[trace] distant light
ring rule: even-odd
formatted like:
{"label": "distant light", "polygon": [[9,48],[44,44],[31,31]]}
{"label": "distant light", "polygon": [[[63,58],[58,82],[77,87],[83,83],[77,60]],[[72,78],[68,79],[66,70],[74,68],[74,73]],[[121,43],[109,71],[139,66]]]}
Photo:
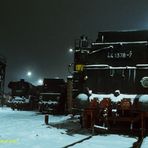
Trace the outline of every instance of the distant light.
{"label": "distant light", "polygon": [[28,71],[27,73],[27,77],[28,75],[30,77],[32,74],[32,72]]}
{"label": "distant light", "polygon": [[92,90],[89,90],[89,94],[92,94]]}
{"label": "distant light", "polygon": [[72,53],[73,51],[72,47],[71,49],[70,47],[69,52]]}
{"label": "distant light", "polygon": [[43,80],[41,79],[40,79],[37,81],[38,85],[42,85],[43,84]]}

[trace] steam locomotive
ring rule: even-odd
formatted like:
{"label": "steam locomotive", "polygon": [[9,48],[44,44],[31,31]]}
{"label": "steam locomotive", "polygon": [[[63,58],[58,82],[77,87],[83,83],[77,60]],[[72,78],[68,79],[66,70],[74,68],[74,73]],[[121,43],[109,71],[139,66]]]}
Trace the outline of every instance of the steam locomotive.
{"label": "steam locomotive", "polygon": [[9,82],[8,86],[11,90],[11,96],[10,100],[8,100],[7,106],[11,107],[14,111],[14,109],[23,110],[31,110],[38,109],[39,93],[38,87],[35,86],[28,82],[23,79],[19,80],[21,81],[13,81]]}
{"label": "steam locomotive", "polygon": [[39,111],[43,113],[62,114],[65,113],[65,109],[66,95],[66,83],[63,79],[49,78],[45,78],[43,82],[43,85],[40,91],[39,98]]}
{"label": "steam locomotive", "polygon": [[148,128],[144,125],[146,125],[148,117],[148,31],[112,31],[110,32],[99,32],[97,38],[95,42],[90,41],[86,36],[83,36],[79,39],[75,41],[74,61],[73,84],[73,97],[79,100],[82,100],[88,102],[87,107],[84,108],[83,115],[83,120],[82,124],[86,127],[92,127],[92,125],[97,124],[102,126],[106,124],[106,126],[111,127],[117,127],[117,123],[120,122],[120,129],[122,125],[126,125],[125,122],[128,122],[128,131],[131,127],[141,127],[142,131],[142,135]]}
{"label": "steam locomotive", "polygon": [[11,90],[11,98],[8,102],[7,105],[13,109],[24,110],[37,110],[42,113],[62,114],[65,112],[66,96],[66,82],[62,79],[49,78],[45,78],[43,82],[43,85],[35,86],[28,82],[23,79],[22,79],[19,81],[11,81],[8,85],[8,86]]}

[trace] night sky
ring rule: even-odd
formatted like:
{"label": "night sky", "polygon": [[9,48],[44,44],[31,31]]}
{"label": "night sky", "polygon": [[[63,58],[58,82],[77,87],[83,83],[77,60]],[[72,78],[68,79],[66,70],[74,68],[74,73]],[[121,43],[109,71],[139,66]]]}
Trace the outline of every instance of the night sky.
{"label": "night sky", "polygon": [[[74,40],[84,34],[86,35],[94,41],[97,37],[98,31],[111,30],[123,30],[148,29],[148,0],[0,0],[0,54],[5,56],[7,58],[6,81],[6,86],[9,81],[14,80],[18,80],[23,78],[32,82],[35,82],[37,79],[46,77],[47,78],[56,77],[65,78],[69,75],[67,70],[67,66],[72,63],[73,57],[68,51],[69,48],[73,48],[74,44]],[[32,78],[27,78],[26,73],[28,71],[32,71]]]}

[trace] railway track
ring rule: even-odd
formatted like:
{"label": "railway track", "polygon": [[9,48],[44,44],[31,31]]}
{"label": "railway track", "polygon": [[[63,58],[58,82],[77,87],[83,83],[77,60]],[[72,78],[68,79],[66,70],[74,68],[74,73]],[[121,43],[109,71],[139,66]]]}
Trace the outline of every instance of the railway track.
{"label": "railway track", "polygon": [[62,148],[68,148],[75,145],[83,142],[87,140],[88,140],[94,136],[89,136],[85,138],[75,142],[64,147]]}
{"label": "railway track", "polygon": [[[74,122],[75,121],[71,119],[66,122],[65,122],[58,124],[51,124],[51,126],[59,128],[67,128],[67,133],[68,135],[72,135],[78,133],[76,134],[81,134],[85,135],[87,134],[88,136],[84,138],[72,143],[65,146],[62,148],[69,148],[84,142],[88,140],[89,140],[95,136],[100,135],[105,135],[103,134],[107,135],[110,134],[121,135],[122,132],[122,135],[129,135],[129,137],[133,137],[133,134],[132,135],[130,130],[129,132],[125,130],[124,132],[124,129],[121,133],[121,130],[115,129],[111,131],[109,131],[105,129],[99,127],[99,130],[97,127],[93,130],[83,129],[81,128],[79,122],[76,122],[77,120]],[[140,136],[139,137],[136,142],[134,142],[131,146],[131,148],[140,148],[142,144],[143,140],[138,133],[138,131],[134,131],[135,135],[134,136],[136,137]]]}
{"label": "railway track", "polygon": [[142,143],[144,138],[139,137],[137,141],[133,144],[133,148],[141,148]]}
{"label": "railway track", "polygon": [[[80,143],[81,143],[92,138],[94,136],[90,135],[92,136],[89,136],[83,139],[77,141],[68,145],[63,147],[64,148],[68,148]],[[137,141],[132,144],[134,145],[130,148],[141,148],[142,142],[143,142],[143,138],[139,137]]]}

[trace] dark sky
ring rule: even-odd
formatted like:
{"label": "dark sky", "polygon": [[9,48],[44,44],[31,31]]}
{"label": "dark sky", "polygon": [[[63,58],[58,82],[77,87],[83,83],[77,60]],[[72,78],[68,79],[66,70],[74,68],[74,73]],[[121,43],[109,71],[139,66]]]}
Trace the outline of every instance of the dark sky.
{"label": "dark sky", "polygon": [[39,78],[50,77],[57,77],[65,78],[68,74],[67,69],[67,65],[72,62],[72,56],[68,51],[69,48],[74,46],[74,40],[83,34],[85,34],[90,38],[94,40],[96,39],[98,31],[109,30],[124,30],[147,29],[148,25],[148,0],[0,0],[0,54],[4,55],[7,59],[6,84],[11,80],[17,80],[21,78],[26,78],[26,71],[31,70],[33,74],[32,77],[32,82]]}

